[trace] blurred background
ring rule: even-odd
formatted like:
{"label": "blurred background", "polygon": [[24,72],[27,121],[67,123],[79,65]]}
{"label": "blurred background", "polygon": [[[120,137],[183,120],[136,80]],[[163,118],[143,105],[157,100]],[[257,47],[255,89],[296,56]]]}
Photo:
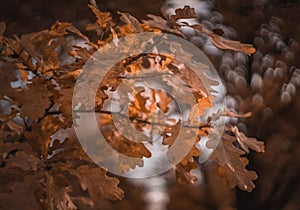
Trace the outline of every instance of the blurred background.
{"label": "blurred background", "polygon": [[[252,112],[254,117],[232,122],[248,135],[264,141],[266,146],[266,154],[257,154],[253,153],[249,156],[250,162],[249,168],[257,171],[259,178],[255,182],[256,188],[251,194],[237,189],[230,190],[223,181],[214,171],[216,166],[208,163],[204,164],[201,168],[200,181],[194,186],[177,184],[169,172],[160,178],[147,180],[129,180],[122,178],[120,186],[125,192],[125,199],[117,202],[103,201],[103,209],[107,210],[114,209],[148,209],[159,210],[164,208],[172,210],[187,209],[193,210],[206,209],[237,209],[246,210],[250,209],[293,210],[300,210],[300,126],[300,96],[299,92],[300,82],[300,2],[296,0],[292,1],[276,0],[235,0],[213,1],[189,0],[179,1],[173,0],[104,0],[97,2],[101,11],[110,11],[116,15],[116,11],[129,12],[140,20],[146,19],[148,13],[160,15],[162,6],[170,15],[178,7],[189,5],[195,8],[198,15],[197,21],[209,29],[221,29],[224,37],[256,45],[257,52],[250,57],[240,53],[226,52],[214,48],[206,38],[193,31],[186,31],[187,35],[191,42],[200,47],[212,61],[227,87],[227,106],[241,113]],[[89,34],[85,29],[86,24],[94,21],[94,16],[87,6],[88,0],[12,0],[8,1],[0,0],[0,20],[6,23],[5,35],[9,37],[38,31],[46,29],[57,20],[70,22],[84,33]]]}

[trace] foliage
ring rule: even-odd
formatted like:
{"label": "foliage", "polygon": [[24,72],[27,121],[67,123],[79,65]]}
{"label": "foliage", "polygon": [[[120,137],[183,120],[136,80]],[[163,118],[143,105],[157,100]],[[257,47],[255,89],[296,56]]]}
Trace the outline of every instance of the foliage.
{"label": "foliage", "polygon": [[[82,67],[92,54],[107,43],[111,41],[130,34],[148,31],[160,33],[166,32],[185,37],[180,31],[181,26],[188,26],[208,36],[214,45],[222,49],[241,51],[247,54],[252,54],[256,50],[250,45],[225,39],[219,35],[205,29],[200,25],[189,25],[178,20],[193,18],[195,14],[194,10],[187,6],[182,9],[176,10],[176,14],[170,17],[162,17],[150,15],[151,20],[146,20],[141,23],[134,17],[127,13],[118,13],[120,21],[115,21],[111,13],[100,11],[95,2],[91,0],[89,6],[96,17],[96,22],[88,24],[86,28],[96,34],[97,40],[93,42],[70,23],[58,21],[46,30],[29,34],[25,34],[20,37],[10,38],[4,36],[5,25],[1,22],[0,29],[0,45],[1,49],[0,66],[0,98],[1,102],[0,125],[0,208],[7,209],[18,209],[21,205],[23,209],[77,209],[81,206],[87,206],[98,209],[103,199],[119,200],[123,198],[124,194],[123,190],[118,187],[119,182],[117,178],[108,176],[105,170],[97,166],[85,153],[74,134],[72,118],[72,97],[75,82],[82,71]],[[245,169],[248,162],[246,155],[252,150],[259,152],[264,152],[263,144],[255,139],[247,137],[233,126],[228,125],[220,143],[210,159],[217,162],[218,166],[217,172],[221,177],[225,177],[231,187],[237,186],[242,189],[250,192],[254,187],[253,181],[257,178],[256,172]],[[171,75],[176,73],[193,88],[202,114],[211,106],[214,106],[198,81],[193,81],[193,75],[187,67],[180,71],[176,65],[176,61],[167,56],[150,54],[127,59],[115,66],[105,78],[97,93],[95,108],[100,110],[108,96],[104,90],[113,89],[122,81],[121,74],[134,75],[143,66],[154,65],[158,59],[157,67]],[[146,97],[141,93],[136,95],[129,107],[129,111],[132,122],[136,128],[141,129],[149,124],[151,113],[158,107],[166,113],[170,108],[171,98],[163,92],[152,91],[153,98]],[[121,153],[135,157],[148,157],[152,155],[142,143],[130,142],[118,134],[112,122],[111,113],[99,112],[101,118],[99,122],[100,128],[104,136],[111,137],[108,141],[110,145]],[[183,183],[194,183],[197,179],[189,172],[198,166],[194,159],[200,156],[199,150],[194,146],[188,154],[175,168],[178,182]],[[174,143],[174,137],[178,132],[180,121],[168,127],[163,133],[163,144],[170,146]],[[201,135],[207,135],[210,131],[207,127],[208,122],[204,122],[199,131],[199,136],[194,143],[201,141]],[[143,166],[140,162],[120,166],[120,170],[128,170],[137,166]],[[239,116],[227,111],[224,115],[237,117]],[[155,101],[155,93],[164,100]],[[172,85],[172,75],[168,83]]]}

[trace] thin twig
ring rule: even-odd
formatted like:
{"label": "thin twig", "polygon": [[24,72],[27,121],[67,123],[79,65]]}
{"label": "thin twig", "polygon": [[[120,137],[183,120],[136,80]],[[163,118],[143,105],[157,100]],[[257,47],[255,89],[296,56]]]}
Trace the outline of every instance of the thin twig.
{"label": "thin twig", "polygon": [[[139,119],[135,117],[128,117],[127,115],[123,114],[120,112],[114,112],[102,110],[73,110],[74,113],[97,113],[110,115],[115,114],[117,114],[124,118],[129,118],[130,120],[134,120],[138,122],[148,124],[154,126],[167,126],[166,124],[155,122],[150,122],[145,120]],[[190,125],[182,125],[183,128],[196,128],[200,129],[205,128],[210,128],[211,126],[209,122],[208,124],[198,125],[200,126]]]}

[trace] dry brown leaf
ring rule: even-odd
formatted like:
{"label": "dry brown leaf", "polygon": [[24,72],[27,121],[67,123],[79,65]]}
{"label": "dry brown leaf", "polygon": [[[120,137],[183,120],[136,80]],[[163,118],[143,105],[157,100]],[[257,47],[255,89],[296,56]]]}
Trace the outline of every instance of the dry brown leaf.
{"label": "dry brown leaf", "polygon": [[15,132],[18,136],[21,136],[24,132],[25,129],[23,125],[20,125],[15,122],[16,121],[11,120],[7,122],[7,125],[11,131]]}
{"label": "dry brown leaf", "polygon": [[94,30],[96,31],[98,35],[100,35],[104,29],[108,26],[113,26],[112,19],[110,12],[101,12],[96,3],[95,0],[90,0],[90,4],[88,5],[89,7],[95,15],[97,19],[97,24],[90,24],[87,26],[87,30]]}
{"label": "dry brown leaf", "polygon": [[162,110],[165,114],[169,109],[169,105],[172,101],[172,98],[168,96],[169,95],[165,92],[166,91],[159,90],[155,91],[155,94],[157,94],[160,100],[157,102],[156,103],[158,108]]}
{"label": "dry brown leaf", "polygon": [[180,163],[184,166],[185,166],[189,163],[193,163],[194,162],[194,158],[198,157],[200,156],[200,152],[198,148],[194,146],[192,148],[186,156]]}
{"label": "dry brown leaf", "polygon": [[164,145],[168,145],[171,146],[175,141],[179,133],[181,125],[181,121],[178,121],[176,124],[171,126],[171,125],[166,126],[163,138],[163,143]]}
{"label": "dry brown leaf", "polygon": [[81,166],[76,169],[76,171],[83,177],[87,177],[83,180],[79,181],[84,182],[94,203],[97,204],[99,203],[101,199],[120,200],[124,197],[124,192],[119,188],[118,187],[119,181],[118,179],[106,176],[106,171],[103,169],[99,167],[95,168],[90,168],[87,166]]}
{"label": "dry brown leaf", "polygon": [[57,186],[54,180],[53,176],[47,173],[46,176],[47,183],[46,187],[47,199],[48,209],[51,210],[56,210],[54,209],[61,210],[76,210],[77,208],[69,194],[70,191],[72,190],[67,187],[61,187]]}
{"label": "dry brown leaf", "polygon": [[237,51],[239,51],[243,52],[248,55],[254,54],[256,51],[256,49],[250,44],[243,44],[239,41],[237,41],[227,40],[220,36],[216,34],[211,34],[210,37],[211,42],[217,47],[221,49]]}
{"label": "dry brown leaf", "polygon": [[76,160],[83,160],[90,161],[89,156],[88,158],[85,152],[82,148],[79,142],[75,141],[76,140],[66,139],[62,142],[64,143],[60,143],[60,139],[59,141],[58,139],[54,141],[52,146],[50,147],[49,148],[49,153],[50,157],[49,158],[49,162],[61,161]]}
{"label": "dry brown leaf", "polygon": [[14,101],[17,99],[16,95],[18,91],[15,89],[11,88],[11,82],[14,82],[18,80],[14,73],[14,70],[16,67],[17,66],[12,63],[8,62],[1,66],[0,69],[0,82],[1,86],[0,91],[0,99],[5,99],[4,95],[5,96],[7,96],[10,98]]}
{"label": "dry brown leaf", "polygon": [[257,152],[263,153],[265,152],[264,148],[264,142],[260,141],[256,141],[258,140],[255,138],[251,138],[247,137],[244,133],[240,132],[236,126],[230,126],[230,129],[235,135],[239,144],[243,150],[247,153],[251,152],[249,150],[249,149],[253,150]]}
{"label": "dry brown leaf", "polygon": [[18,151],[23,151],[28,154],[30,154],[32,152],[32,148],[31,147],[27,142],[23,143],[18,142],[12,143],[5,143],[2,141],[0,141],[0,160],[1,162],[5,160],[11,152]]}
{"label": "dry brown leaf", "polygon": [[49,145],[51,141],[51,135],[52,135],[58,130],[62,127],[63,123],[61,118],[49,115],[42,119],[43,120],[37,124],[32,125],[32,129],[30,132],[28,131],[24,134],[26,139],[30,144],[32,146],[33,150],[39,153],[44,159],[45,161],[48,157]]}
{"label": "dry brown leaf", "polygon": [[211,42],[217,47],[221,49],[228,50],[239,51],[243,52],[248,55],[254,54],[256,51],[256,49],[250,44],[244,44],[239,41],[228,40],[219,35],[215,34],[212,32],[205,29],[204,28],[202,25],[192,25],[189,27],[191,27],[200,32],[205,34],[209,37]]}
{"label": "dry brown leaf", "polygon": [[[58,109],[62,114],[64,117],[64,121],[66,125],[66,127],[70,127],[72,124],[73,119],[72,118],[72,106],[73,88],[64,88],[60,90],[54,95],[54,99],[53,99],[55,103],[60,105]],[[68,82],[66,81],[65,81],[66,83]]]}
{"label": "dry brown leaf", "polygon": [[53,96],[53,92],[50,90],[53,90],[53,85],[48,81],[41,77],[36,77],[32,79],[32,83],[31,83],[26,86],[29,88],[25,88],[18,92],[18,97],[16,101],[18,101],[21,105],[22,106],[20,114],[21,117],[28,117],[34,121],[35,122],[36,122],[45,115],[45,111],[49,108],[51,104],[51,99],[49,98]]}
{"label": "dry brown leaf", "polygon": [[125,13],[119,12],[117,13],[121,15],[121,21],[130,25],[134,27],[133,28],[135,29],[135,32],[142,32],[142,27],[141,29],[140,23],[137,19],[128,13]]}
{"label": "dry brown leaf", "polygon": [[244,151],[234,146],[233,143],[237,140],[233,136],[229,136],[226,132],[223,136],[216,149],[211,156],[210,159],[217,161],[220,166],[220,174],[227,177],[228,182],[231,187],[237,186],[241,189],[250,192],[254,189],[255,186],[252,180],[256,180],[258,176],[254,171],[249,171],[245,168],[246,164],[241,156],[245,154]]}
{"label": "dry brown leaf", "polygon": [[165,19],[159,16],[154,15],[150,14],[149,14],[146,16],[150,18],[153,20],[143,20],[143,23],[148,25],[154,28],[157,28],[166,31],[168,31],[175,34],[180,36],[185,37],[183,33],[178,30],[177,29],[179,26],[176,25],[172,27],[177,27],[176,30],[175,29],[170,27],[168,21]]}
{"label": "dry brown leaf", "polygon": [[8,159],[5,161],[7,165],[5,166],[8,168],[13,168],[15,167],[20,168],[25,171],[31,170],[35,171],[38,169],[38,165],[42,164],[41,163],[41,160],[35,156],[30,154],[28,154],[22,151],[19,151],[15,153],[17,154],[11,155],[10,155]]}
{"label": "dry brown leaf", "polygon": [[179,35],[184,37],[184,36],[179,30],[181,26],[178,22],[177,24],[177,20],[182,19],[186,19],[195,18],[196,16],[195,10],[189,6],[185,6],[185,7],[181,9],[181,8],[175,10],[175,15],[172,15],[170,18],[165,15],[165,17],[166,19],[159,17],[161,16],[157,16],[150,14],[146,15],[153,20],[143,20],[143,23],[151,26],[157,28],[174,33],[175,34]]}
{"label": "dry brown leaf", "polygon": [[132,25],[128,24],[124,25],[115,27],[115,29],[118,35],[118,37],[122,37],[127,35],[132,34],[136,32],[136,30]]}
{"label": "dry brown leaf", "polygon": [[184,8],[180,8],[175,10],[175,15],[171,15],[170,21],[176,23],[177,20],[181,19],[185,19],[196,18],[197,16],[194,8],[192,8],[189,6],[184,6]]}
{"label": "dry brown leaf", "polygon": [[187,162],[189,163],[185,165],[179,164],[177,164],[175,168],[176,174],[176,181],[177,179],[178,183],[185,184],[192,184],[196,182],[198,178],[196,176],[192,175],[190,171],[197,168],[197,164],[195,163]]}

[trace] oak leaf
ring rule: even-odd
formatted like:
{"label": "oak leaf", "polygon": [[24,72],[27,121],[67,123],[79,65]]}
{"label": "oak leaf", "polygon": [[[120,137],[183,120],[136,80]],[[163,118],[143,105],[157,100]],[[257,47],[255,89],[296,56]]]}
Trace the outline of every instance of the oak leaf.
{"label": "oak leaf", "polygon": [[128,13],[125,13],[119,12],[117,13],[121,15],[120,19],[125,23],[126,23],[132,26],[135,30],[135,32],[142,32],[142,27],[141,29],[140,23],[137,19]]}
{"label": "oak leaf", "polygon": [[252,180],[256,180],[258,176],[254,171],[249,171],[245,168],[247,163],[242,157],[245,153],[245,152],[232,144],[236,141],[236,138],[228,134],[224,133],[221,140],[218,145],[216,149],[211,156],[210,159],[217,161],[220,166],[220,170],[223,172],[220,174],[226,176],[230,186],[233,187],[237,186],[241,189],[246,191],[251,192],[255,186]]}
{"label": "oak leaf", "polygon": [[124,197],[124,192],[119,188],[116,186],[120,183],[118,179],[109,177],[105,175],[106,171],[103,169],[99,167],[93,168],[89,168],[89,167],[85,165],[77,168],[76,170],[82,177],[78,176],[78,177],[82,183],[81,185],[84,189],[86,185],[86,189],[87,188],[93,202],[97,204],[102,199],[120,200]]}

